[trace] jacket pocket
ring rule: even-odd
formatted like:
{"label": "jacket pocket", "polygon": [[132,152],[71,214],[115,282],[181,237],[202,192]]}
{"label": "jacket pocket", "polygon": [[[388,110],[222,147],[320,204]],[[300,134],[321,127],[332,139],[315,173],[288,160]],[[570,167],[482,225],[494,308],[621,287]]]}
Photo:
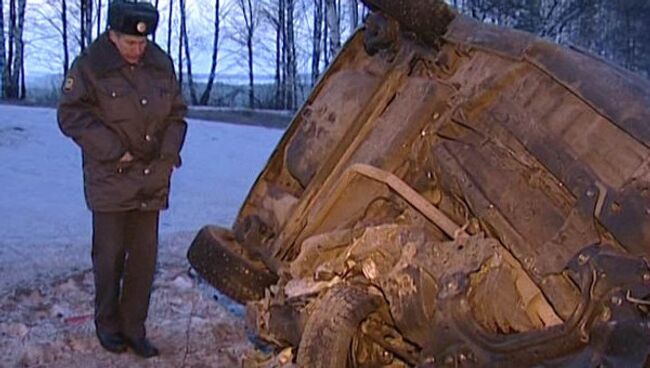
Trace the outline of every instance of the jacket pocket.
{"label": "jacket pocket", "polygon": [[133,89],[129,84],[122,80],[112,79],[98,81],[98,100],[102,115],[106,123],[117,123],[134,118],[134,99],[135,93]]}
{"label": "jacket pocket", "polygon": [[88,193],[93,194],[93,201],[102,200],[113,200],[117,197],[114,193],[122,187],[118,183],[123,175],[123,170],[118,167],[118,162],[101,162],[88,160],[84,165],[84,184]]}
{"label": "jacket pocket", "polygon": [[154,108],[152,112],[158,119],[163,120],[168,116],[171,111],[171,108],[173,100],[173,91],[168,83],[158,82],[154,82],[151,87],[152,89],[150,93],[152,97],[152,103]]}
{"label": "jacket pocket", "polygon": [[151,162],[149,166],[144,169],[143,173],[145,178],[142,193],[143,195],[151,197],[162,197],[167,196],[169,192],[170,180],[173,169],[173,165],[166,161],[160,160],[156,160]]}

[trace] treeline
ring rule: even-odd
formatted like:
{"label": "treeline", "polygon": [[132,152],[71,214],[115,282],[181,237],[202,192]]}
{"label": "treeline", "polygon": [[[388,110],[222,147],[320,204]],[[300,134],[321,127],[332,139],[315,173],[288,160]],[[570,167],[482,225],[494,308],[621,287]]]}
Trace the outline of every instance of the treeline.
{"label": "treeline", "polygon": [[2,84],[1,93],[1,98],[24,99],[26,94],[25,80],[24,45],[23,35],[26,5],[26,0],[8,0],[8,19],[7,26],[8,32],[5,33],[5,20],[3,0],[0,0],[0,80]]}
{"label": "treeline", "polygon": [[[151,0],[160,13],[160,24],[152,39],[170,54],[174,60],[179,78],[189,101],[195,105],[242,105],[255,108],[295,109],[304,99],[322,71],[328,66],[346,38],[360,23],[367,11],[358,0]],[[62,75],[66,73],[74,56],[81,52],[106,29],[106,16],[110,0],[43,0],[43,4],[26,4],[26,0],[0,0],[0,67],[2,99],[25,99],[27,95],[25,79],[25,65],[31,65],[30,60],[25,60],[25,44],[33,45],[29,57]],[[220,68],[225,74],[232,70],[246,74],[246,84],[232,83],[215,87]],[[273,83],[255,81],[262,70],[266,75],[273,74]],[[31,23],[33,31],[25,36],[23,29],[25,22]],[[204,58],[201,70],[193,62],[200,57]],[[218,67],[222,61],[229,61],[229,65]],[[206,64],[205,55],[209,53],[211,58]],[[2,16],[3,9],[8,11],[8,16]]]}
{"label": "treeline", "polygon": [[[195,105],[244,106],[254,108],[296,109],[333,59],[345,40],[362,22],[368,11],[358,0],[150,0],[161,14],[159,27],[152,38],[173,57],[188,101]],[[561,43],[577,45],[645,76],[650,75],[650,3],[646,0],[447,0],[458,10],[482,21],[522,29]],[[25,67],[38,63],[61,75],[67,71],[72,59],[106,29],[106,12],[110,0],[43,0],[38,5],[24,0],[0,0],[0,76],[2,99],[24,99],[28,96]],[[246,75],[244,83],[218,83],[219,77],[233,70]],[[272,76],[261,81],[260,75]]]}
{"label": "treeline", "polygon": [[450,3],[465,13],[477,19],[527,31],[560,43],[579,46],[646,77],[650,76],[650,1],[646,0],[450,0]]}

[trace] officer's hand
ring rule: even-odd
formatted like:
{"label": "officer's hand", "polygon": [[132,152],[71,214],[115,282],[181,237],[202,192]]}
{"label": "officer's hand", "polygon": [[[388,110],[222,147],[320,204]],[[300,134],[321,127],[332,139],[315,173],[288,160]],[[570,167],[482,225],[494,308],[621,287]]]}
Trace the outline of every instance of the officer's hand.
{"label": "officer's hand", "polygon": [[133,161],[134,157],[129,153],[131,152],[125,152],[123,156],[120,158],[119,162],[123,163],[125,162],[129,162]]}

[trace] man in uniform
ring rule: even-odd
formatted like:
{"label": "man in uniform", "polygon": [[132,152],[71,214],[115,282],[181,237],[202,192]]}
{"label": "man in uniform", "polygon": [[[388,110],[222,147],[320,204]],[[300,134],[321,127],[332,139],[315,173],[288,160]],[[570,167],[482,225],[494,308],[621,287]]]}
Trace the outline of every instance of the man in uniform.
{"label": "man in uniform", "polygon": [[101,345],[111,352],[124,352],[128,346],[137,354],[146,358],[158,355],[158,349],[146,338],[145,327],[156,261],[159,211],[167,208],[171,172],[182,163],[179,154],[183,144],[187,127],[184,118],[186,106],[180,94],[171,59],[158,46],[146,39],[157,27],[158,13],[151,4],[116,0],[110,4],[108,19],[109,28],[76,59],[64,82],[58,110],[58,120],[61,131],[80,146],[82,154],[85,198],[93,219],[92,256],[95,284],[95,319],[96,333]]}

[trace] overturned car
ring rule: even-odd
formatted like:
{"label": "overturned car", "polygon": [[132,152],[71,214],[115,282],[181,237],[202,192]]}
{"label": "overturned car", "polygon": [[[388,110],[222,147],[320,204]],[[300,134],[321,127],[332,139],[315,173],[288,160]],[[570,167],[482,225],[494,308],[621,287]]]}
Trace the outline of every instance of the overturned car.
{"label": "overturned car", "polygon": [[219,290],[247,306],[247,324],[261,338],[280,347],[293,347],[298,367],[647,367],[650,338],[650,269],[646,261],[650,237],[650,83],[576,49],[567,49],[521,32],[485,25],[455,13],[439,0],[363,0],[373,11],[362,28],[349,40],[294,119],[244,203],[232,230],[209,225],[200,230],[187,253],[193,267]]}

